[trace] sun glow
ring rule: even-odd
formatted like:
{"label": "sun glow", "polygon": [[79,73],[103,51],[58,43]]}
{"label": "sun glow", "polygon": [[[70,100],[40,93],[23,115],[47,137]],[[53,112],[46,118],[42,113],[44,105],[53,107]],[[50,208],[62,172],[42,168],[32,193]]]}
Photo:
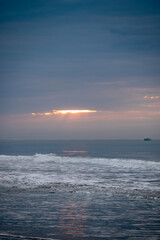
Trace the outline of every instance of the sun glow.
{"label": "sun glow", "polygon": [[98,112],[94,110],[54,110],[54,112],[52,113],[57,114],[65,114],[72,113],[70,114],[84,113],[89,113]]}
{"label": "sun glow", "polygon": [[38,116],[36,115],[43,116],[47,116],[52,115],[56,114],[54,115],[61,114],[63,115],[68,114],[72,114],[87,113],[94,113],[98,111],[94,110],[91,110],[86,109],[82,110],[52,110],[51,112],[41,113],[32,113],[33,116]]}

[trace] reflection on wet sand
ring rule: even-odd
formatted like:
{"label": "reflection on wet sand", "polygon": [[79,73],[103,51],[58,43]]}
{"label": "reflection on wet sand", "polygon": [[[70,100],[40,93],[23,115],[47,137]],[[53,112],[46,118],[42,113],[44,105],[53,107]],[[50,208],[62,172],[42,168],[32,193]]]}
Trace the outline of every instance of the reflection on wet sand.
{"label": "reflection on wet sand", "polygon": [[86,224],[85,208],[86,206],[71,204],[70,205],[66,204],[66,206],[64,203],[64,208],[60,210],[60,215],[59,224],[61,231],[62,233],[63,231],[64,236],[72,237],[79,236],[83,235],[84,237]]}

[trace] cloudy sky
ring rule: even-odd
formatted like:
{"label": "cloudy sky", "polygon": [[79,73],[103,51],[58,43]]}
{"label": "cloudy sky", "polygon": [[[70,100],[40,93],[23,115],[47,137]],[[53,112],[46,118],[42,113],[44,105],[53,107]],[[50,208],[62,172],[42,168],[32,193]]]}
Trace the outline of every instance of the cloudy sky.
{"label": "cloudy sky", "polygon": [[[160,138],[160,5],[160,0],[40,0],[0,0],[0,55],[0,117],[1,121],[0,130],[0,139],[140,139],[149,136],[156,139]],[[93,112],[86,112],[57,114],[56,110],[92,110]]]}

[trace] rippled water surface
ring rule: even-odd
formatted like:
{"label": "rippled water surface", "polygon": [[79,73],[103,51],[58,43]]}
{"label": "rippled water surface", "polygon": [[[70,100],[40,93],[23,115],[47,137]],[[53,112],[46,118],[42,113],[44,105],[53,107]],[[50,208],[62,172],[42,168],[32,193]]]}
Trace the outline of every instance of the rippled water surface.
{"label": "rippled water surface", "polygon": [[37,141],[12,142],[0,142],[1,149],[0,152],[0,188],[1,192],[0,205],[1,214],[0,221],[0,239],[112,239],[159,239],[160,233],[160,206],[159,202],[160,196],[160,167],[159,154],[160,141],[154,141],[150,142],[136,141]]}

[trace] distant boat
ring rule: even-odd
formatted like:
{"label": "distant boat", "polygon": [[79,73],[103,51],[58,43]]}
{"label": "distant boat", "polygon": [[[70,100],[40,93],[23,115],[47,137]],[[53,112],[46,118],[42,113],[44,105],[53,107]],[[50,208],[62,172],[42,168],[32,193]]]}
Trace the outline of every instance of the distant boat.
{"label": "distant boat", "polygon": [[152,139],[148,137],[143,139],[145,140],[143,141],[151,141]]}

